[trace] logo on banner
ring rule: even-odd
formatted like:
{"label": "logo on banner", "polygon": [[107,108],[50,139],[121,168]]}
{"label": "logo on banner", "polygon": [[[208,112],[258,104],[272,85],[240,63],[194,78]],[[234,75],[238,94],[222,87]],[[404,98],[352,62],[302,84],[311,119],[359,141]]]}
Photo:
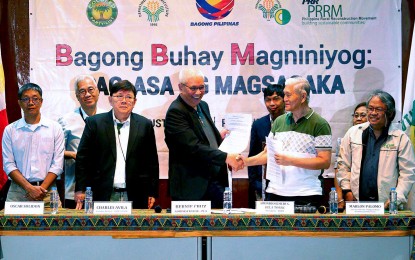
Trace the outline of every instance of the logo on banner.
{"label": "logo on banner", "polygon": [[289,11],[285,9],[280,9],[276,12],[275,19],[275,20],[278,24],[283,25],[287,24],[291,19],[291,15]]}
{"label": "logo on banner", "polygon": [[279,1],[277,0],[276,1],[272,0],[258,0],[256,4],[255,10],[256,9],[262,11],[263,17],[265,19],[268,21],[273,20],[277,23],[281,25],[284,25],[288,23],[291,19],[291,15],[289,11],[280,7],[282,7]]}
{"label": "logo on banner", "polygon": [[105,27],[111,25],[116,19],[118,14],[118,10],[116,4],[111,0],[91,0],[88,5],[87,8],[87,16],[90,22],[96,26],[101,27]]}
{"label": "logo on banner", "polygon": [[145,12],[147,19],[151,26],[157,26],[157,24],[160,19],[160,16],[163,12],[165,17],[168,17],[169,13],[169,8],[165,0],[151,0],[149,1],[145,0],[140,2],[140,4],[138,8],[138,14],[141,18],[144,14]]}
{"label": "logo on banner", "polygon": [[224,18],[229,15],[233,8],[234,4],[234,0],[196,0],[196,5],[198,10],[201,15],[208,19],[213,20],[219,20]]}
{"label": "logo on banner", "polygon": [[301,24],[304,26],[323,26],[330,27],[337,26],[363,26],[368,23],[375,22],[379,19],[376,14],[371,15],[361,14],[357,14],[354,10],[354,5],[342,4],[340,0],[338,4],[330,4],[332,5],[323,4],[317,0],[302,0],[302,4],[304,8],[304,12],[303,13],[307,15],[301,17]]}

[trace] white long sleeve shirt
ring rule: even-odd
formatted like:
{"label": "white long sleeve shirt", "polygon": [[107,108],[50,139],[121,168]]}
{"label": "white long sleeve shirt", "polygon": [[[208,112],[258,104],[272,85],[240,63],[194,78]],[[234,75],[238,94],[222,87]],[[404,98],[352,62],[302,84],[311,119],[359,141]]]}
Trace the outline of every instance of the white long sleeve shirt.
{"label": "white long sleeve shirt", "polygon": [[30,182],[37,181],[43,181],[50,171],[58,176],[63,172],[64,150],[64,135],[61,126],[56,122],[42,116],[40,122],[35,125],[27,124],[23,118],[16,121],[8,125],[4,130],[2,142],[3,168],[8,175],[14,170],[18,169],[25,178]]}

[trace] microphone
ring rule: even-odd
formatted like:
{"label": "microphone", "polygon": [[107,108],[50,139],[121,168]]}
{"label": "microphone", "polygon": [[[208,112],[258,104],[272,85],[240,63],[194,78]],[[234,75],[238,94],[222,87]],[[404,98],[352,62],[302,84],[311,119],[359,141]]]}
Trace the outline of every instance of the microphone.
{"label": "microphone", "polygon": [[326,207],[322,205],[323,206],[319,206],[318,208],[318,212],[321,214],[325,214],[327,212],[327,208]]}
{"label": "microphone", "polygon": [[154,211],[155,209],[155,213],[161,213],[162,209],[158,204],[156,207],[155,205]]}

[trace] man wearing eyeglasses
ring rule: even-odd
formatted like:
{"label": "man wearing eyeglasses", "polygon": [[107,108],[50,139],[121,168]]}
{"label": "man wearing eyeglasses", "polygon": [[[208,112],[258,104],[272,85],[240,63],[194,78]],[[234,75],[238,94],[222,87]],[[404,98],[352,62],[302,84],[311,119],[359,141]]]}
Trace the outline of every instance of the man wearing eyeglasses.
{"label": "man wearing eyeglasses", "polygon": [[12,181],[8,192],[6,201],[44,201],[46,206],[50,206],[50,194],[48,190],[55,185],[55,179],[61,174],[63,169],[64,147],[64,136],[60,125],[56,122],[49,119],[41,115],[40,110],[43,102],[42,95],[42,90],[37,84],[29,83],[22,86],[18,92],[18,102],[23,112],[24,117],[8,125],[4,130],[2,142],[3,168]]}
{"label": "man wearing eyeglasses", "polygon": [[377,201],[384,202],[387,209],[389,206],[389,194],[391,187],[396,188],[398,196],[398,204],[400,208],[404,208],[407,201],[408,194],[415,180],[415,154],[411,143],[407,135],[402,131],[391,124],[396,114],[395,107],[395,101],[391,95],[381,90],[376,90],[370,94],[367,104],[368,118],[368,122],[351,127],[347,132],[341,143],[340,152],[338,159],[338,170],[337,177],[339,184],[343,191],[343,197],[348,201],[358,200],[361,201]]}
{"label": "man wearing eyeglasses", "polygon": [[110,93],[109,102],[113,109],[107,113],[98,114],[87,118],[85,127],[77,152],[75,175],[76,179],[75,190],[76,209],[81,209],[86,187],[91,187],[96,201],[132,201],[134,208],[152,208],[158,193],[159,166],[154,131],[151,121],[144,117],[131,112],[135,106],[137,92],[134,85],[126,79],[110,86]]}
{"label": "man wearing eyeglasses", "polygon": [[79,102],[80,106],[76,108],[71,112],[66,114],[58,120],[63,129],[65,138],[65,165],[64,169],[65,181],[65,198],[64,207],[68,208],[75,209],[76,205],[74,198],[75,192],[75,163],[78,147],[85,125],[86,118],[105,111],[97,107],[99,95],[99,91],[97,87],[95,79],[89,75],[78,75],[74,81],[74,88],[76,97]]}
{"label": "man wearing eyeglasses", "polygon": [[179,86],[180,94],[175,101],[172,102],[166,114],[165,129],[165,140],[169,150],[169,168],[170,194],[173,200],[207,200],[211,201],[212,208],[222,208],[224,186],[228,186],[226,163],[235,169],[242,168],[243,160],[237,160],[237,154],[228,154],[219,150],[218,148],[226,132],[219,133],[211,117],[208,104],[202,100],[206,88],[203,73],[199,70],[195,68],[185,68],[179,72]]}

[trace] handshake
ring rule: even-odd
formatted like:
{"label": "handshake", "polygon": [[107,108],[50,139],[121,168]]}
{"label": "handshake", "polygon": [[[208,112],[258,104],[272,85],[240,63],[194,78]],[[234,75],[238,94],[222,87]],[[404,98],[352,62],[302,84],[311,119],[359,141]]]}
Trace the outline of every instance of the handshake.
{"label": "handshake", "polygon": [[246,165],[246,158],[239,154],[228,154],[226,160],[227,165],[232,168],[232,171],[237,171],[243,169]]}

